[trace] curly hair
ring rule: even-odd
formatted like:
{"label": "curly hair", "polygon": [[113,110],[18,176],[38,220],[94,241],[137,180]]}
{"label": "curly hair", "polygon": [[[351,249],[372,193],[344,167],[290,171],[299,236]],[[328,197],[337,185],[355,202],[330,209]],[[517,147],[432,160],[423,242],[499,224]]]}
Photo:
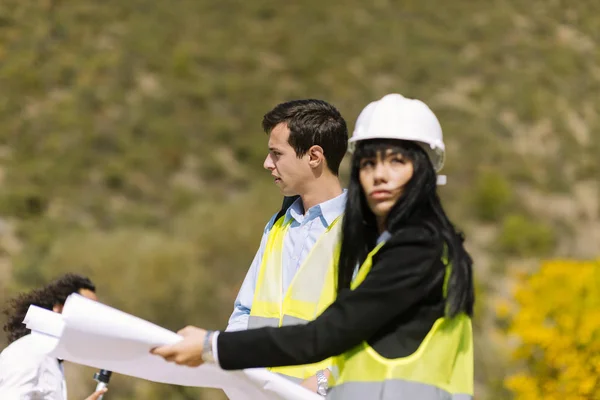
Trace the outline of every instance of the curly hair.
{"label": "curly hair", "polygon": [[26,293],[21,294],[8,301],[8,306],[2,311],[7,317],[7,321],[4,327],[9,343],[11,343],[20,338],[28,334],[30,330],[23,324],[24,318],[31,304],[51,311],[55,305],[64,305],[68,296],[86,289],[95,292],[95,287],[89,278],[75,274],[68,273],[58,278],[42,288],[36,289]]}

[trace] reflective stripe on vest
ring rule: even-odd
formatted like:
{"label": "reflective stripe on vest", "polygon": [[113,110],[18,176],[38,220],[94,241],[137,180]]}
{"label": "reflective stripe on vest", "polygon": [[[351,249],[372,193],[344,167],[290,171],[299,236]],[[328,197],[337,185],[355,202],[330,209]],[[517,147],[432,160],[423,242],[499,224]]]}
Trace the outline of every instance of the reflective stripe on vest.
{"label": "reflective stripe on vest", "polygon": [[[409,356],[395,359],[389,359],[382,356],[365,342],[336,358],[335,362],[340,374],[335,386],[328,392],[327,400],[356,400],[360,399],[389,400],[411,399],[430,400],[472,400],[474,388],[473,377],[473,345],[471,319],[464,313],[452,318],[441,317],[436,321],[416,351]],[[383,246],[382,242],[367,257],[351,285],[353,290],[360,285],[371,270],[373,256]],[[451,271],[444,252],[443,262],[447,265],[445,283]]]}
{"label": "reflective stripe on vest", "polygon": [[[298,270],[284,296],[282,294],[282,259],[284,239],[292,220],[284,224],[285,216],[276,221],[269,234],[259,272],[248,324],[248,329],[268,326],[272,327],[303,324],[315,319],[335,300],[337,279],[337,260],[339,255],[341,228],[341,216],[333,221],[317,241]],[[332,360],[328,359],[319,363],[301,366],[271,368],[271,370],[297,381],[313,376],[320,369],[331,368]]]}
{"label": "reflective stripe on vest", "polygon": [[423,399],[427,400],[431,399],[442,400],[472,400],[473,396],[466,394],[452,394],[445,391],[434,386],[417,382],[397,380],[389,380],[381,382],[347,382],[342,385],[334,386],[329,392],[327,396],[327,400],[366,399],[398,399],[419,400]]}
{"label": "reflective stripe on vest", "polygon": [[255,315],[250,315],[248,322],[248,329],[252,329],[264,327],[279,327],[279,318],[273,318],[263,317]]}

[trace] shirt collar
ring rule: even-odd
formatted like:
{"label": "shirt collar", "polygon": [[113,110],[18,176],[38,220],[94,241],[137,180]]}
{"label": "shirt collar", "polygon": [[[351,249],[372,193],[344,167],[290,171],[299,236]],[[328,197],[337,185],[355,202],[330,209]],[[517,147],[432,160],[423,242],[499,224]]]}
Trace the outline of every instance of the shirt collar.
{"label": "shirt collar", "polygon": [[303,207],[301,198],[299,196],[292,204],[288,209],[285,214],[284,220],[284,224],[288,223],[292,219],[293,219],[300,223],[303,221],[304,217]]}
{"label": "shirt collar", "polygon": [[379,236],[376,242],[376,245],[378,245],[383,242],[387,241],[392,235],[386,230]]}
{"label": "shirt collar", "polygon": [[304,209],[301,198],[299,198],[287,209],[284,219],[284,224],[289,222],[292,218],[301,224],[306,217],[315,218],[319,216],[322,216],[327,226],[331,225],[331,223],[343,213],[346,203],[347,191],[345,188],[342,194],[334,198],[314,206],[309,209],[307,215],[304,215]]}
{"label": "shirt collar", "polygon": [[338,196],[334,198],[320,204],[316,207],[320,207],[321,212],[328,226],[332,224],[344,211],[346,202],[347,195],[347,191],[345,188],[342,193]]}

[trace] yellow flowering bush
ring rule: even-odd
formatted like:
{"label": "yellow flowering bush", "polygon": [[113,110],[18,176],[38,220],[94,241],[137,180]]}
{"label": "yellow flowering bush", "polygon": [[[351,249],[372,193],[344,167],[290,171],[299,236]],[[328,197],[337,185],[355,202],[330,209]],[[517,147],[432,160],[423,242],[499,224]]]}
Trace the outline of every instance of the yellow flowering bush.
{"label": "yellow flowering bush", "polygon": [[505,378],[505,386],[515,394],[515,399],[538,400],[583,400],[600,399],[600,261],[578,261],[556,260],[543,263],[539,271],[533,275],[519,279],[515,295],[518,311],[511,320],[508,326],[509,333],[518,339],[518,343],[512,355],[512,359],[519,371]]}

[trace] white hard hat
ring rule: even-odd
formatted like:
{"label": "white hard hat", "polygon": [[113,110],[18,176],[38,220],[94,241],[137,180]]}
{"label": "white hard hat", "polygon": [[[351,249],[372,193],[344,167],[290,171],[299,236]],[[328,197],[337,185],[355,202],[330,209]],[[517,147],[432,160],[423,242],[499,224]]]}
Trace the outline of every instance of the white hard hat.
{"label": "white hard hat", "polygon": [[426,104],[419,100],[406,98],[399,94],[388,94],[382,98],[367,105],[358,116],[353,134],[349,140],[350,144],[350,150],[352,151],[357,141],[372,139],[399,139],[417,142],[428,154],[436,172],[442,169],[445,157],[445,148],[441,126],[436,116]]}

